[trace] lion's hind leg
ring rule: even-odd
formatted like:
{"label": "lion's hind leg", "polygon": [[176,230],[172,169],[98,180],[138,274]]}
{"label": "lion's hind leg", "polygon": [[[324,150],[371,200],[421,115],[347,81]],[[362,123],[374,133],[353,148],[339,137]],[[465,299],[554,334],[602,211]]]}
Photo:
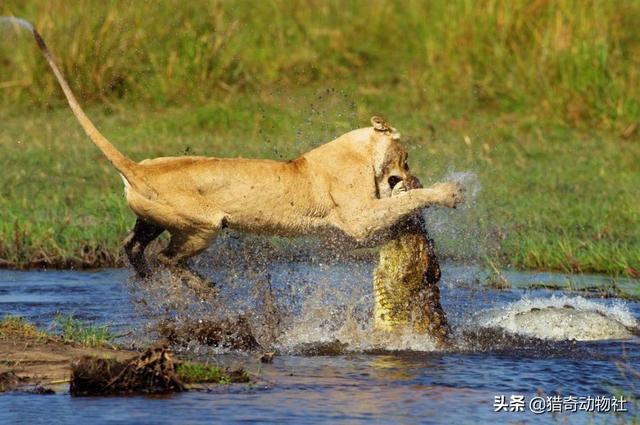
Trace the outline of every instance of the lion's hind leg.
{"label": "lion's hind leg", "polygon": [[127,238],[124,245],[125,252],[129,261],[134,268],[138,277],[145,277],[149,275],[150,271],[144,254],[146,247],[162,233],[164,232],[164,228],[148,222],[138,217],[133,230]]}
{"label": "lion's hind leg", "polygon": [[203,298],[210,295],[215,295],[214,290],[214,284],[198,273],[192,270],[188,267],[187,262],[190,258],[204,251],[209,245],[223,226],[226,215],[222,213],[218,214],[214,214],[213,220],[208,225],[176,230],[169,230],[171,234],[171,239],[168,246],[158,257],[161,262],[170,269],[198,294]]}

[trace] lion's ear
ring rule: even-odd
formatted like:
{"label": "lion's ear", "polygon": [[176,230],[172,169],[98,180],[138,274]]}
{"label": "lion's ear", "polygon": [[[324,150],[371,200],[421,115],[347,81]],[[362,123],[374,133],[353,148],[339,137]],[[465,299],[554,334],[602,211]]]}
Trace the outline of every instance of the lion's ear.
{"label": "lion's ear", "polygon": [[383,132],[388,132],[392,129],[388,123],[384,120],[384,118],[377,116],[373,116],[371,119],[371,123],[376,131]]}
{"label": "lion's ear", "polygon": [[389,134],[393,140],[400,140],[400,133],[397,132],[395,128],[391,127],[382,117],[376,116],[371,117],[371,122],[373,126],[375,131]]}

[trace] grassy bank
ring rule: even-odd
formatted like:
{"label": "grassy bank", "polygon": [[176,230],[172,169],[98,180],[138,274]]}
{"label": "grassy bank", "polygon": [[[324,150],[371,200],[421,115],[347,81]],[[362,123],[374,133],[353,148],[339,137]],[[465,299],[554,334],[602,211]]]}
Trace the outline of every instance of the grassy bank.
{"label": "grassy bank", "polygon": [[[93,108],[89,112],[113,142],[134,159],[164,155],[194,154],[288,159],[347,130],[367,123],[370,112],[383,113],[405,136],[413,171],[428,184],[444,179],[452,170],[475,172],[481,189],[474,203],[462,211],[448,212],[434,210],[429,213],[439,219],[432,230],[441,255],[480,259],[487,256],[512,267],[619,274],[640,267],[640,207],[638,202],[640,183],[640,143],[600,131],[583,131],[519,115],[453,114],[424,105],[399,102],[395,96],[362,94],[357,87],[340,91],[310,90],[293,94],[261,92],[260,96],[239,95],[227,101],[155,110],[117,106],[113,109]],[[1,157],[0,256],[6,264],[19,266],[39,258],[59,263],[83,257],[107,264],[117,258],[120,241],[135,220],[124,204],[120,179],[81,132],[68,109],[46,111],[4,113],[0,143],[7,153]]]}
{"label": "grassy bank", "polygon": [[[430,212],[432,231],[441,255],[520,268],[631,274],[640,269],[640,137],[634,124],[640,122],[640,35],[640,2],[527,1],[383,2],[228,2],[156,2],[152,11],[133,2],[36,2],[10,1],[0,4],[0,14],[21,15],[37,24],[98,127],[120,148],[134,159],[183,153],[222,156],[291,158],[350,129],[366,125],[371,114],[382,114],[405,135],[413,170],[427,184],[443,179],[452,171],[473,171],[482,189],[474,203],[462,213]],[[75,267],[119,264],[119,242],[133,224],[133,216],[125,207],[120,179],[81,132],[31,38],[5,26],[0,41],[0,121],[0,265],[16,267],[49,265]]]}
{"label": "grassy bank", "polygon": [[46,332],[39,329],[22,317],[9,315],[5,315],[0,321],[0,339],[18,340],[22,338],[30,338],[42,341],[53,340],[65,343],[74,344],[82,347],[97,348],[105,346],[111,342],[116,336],[110,333],[106,325],[97,325],[82,321],[73,317],[72,315],[60,315],[55,318],[53,327]]}

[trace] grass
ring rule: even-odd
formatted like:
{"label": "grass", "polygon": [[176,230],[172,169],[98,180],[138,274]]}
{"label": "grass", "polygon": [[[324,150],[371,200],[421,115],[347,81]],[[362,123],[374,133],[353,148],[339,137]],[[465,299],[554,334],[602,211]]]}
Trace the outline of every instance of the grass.
{"label": "grass", "polygon": [[97,325],[84,322],[76,318],[72,315],[57,315],[54,319],[54,327],[59,333],[60,338],[65,342],[73,342],[85,347],[99,347],[104,345],[114,339],[114,336],[105,325]]}
{"label": "grass", "polygon": [[[371,90],[394,90],[403,86],[411,99],[458,108],[462,105],[507,110],[534,110],[542,115],[573,124],[594,124],[605,128],[620,127],[637,121],[640,105],[640,3],[571,0],[547,1],[516,0],[508,2],[497,0],[416,1],[382,0],[373,5],[365,0],[350,1],[274,0],[264,2],[209,0],[190,2],[164,0],[150,9],[126,0],[111,2],[89,0],[75,1],[73,7],[63,0],[41,1],[6,0],[0,6],[0,14],[21,16],[35,23],[52,48],[76,91],[88,101],[109,102],[119,98],[163,104],[205,99],[239,91],[278,87],[300,88],[320,82],[353,81]],[[60,90],[29,37],[7,26],[1,30],[8,41],[0,44],[3,67],[1,103],[48,105],[61,102]]]}
{"label": "grass", "polygon": [[109,331],[107,326],[100,325],[96,325],[81,321],[70,315],[65,315],[59,314],[54,319],[54,324],[52,332],[46,332],[39,330],[36,326],[20,316],[7,315],[0,320],[0,339],[10,339],[17,340],[23,338],[35,338],[40,340],[54,338],[58,338],[64,342],[72,342],[85,347],[99,347],[111,341],[114,337]]}
{"label": "grass", "polygon": [[[637,201],[640,188],[640,143],[622,139],[603,130],[583,131],[522,116],[474,114],[457,114],[432,110],[426,105],[399,102],[391,95],[363,96],[355,107],[351,99],[362,96],[355,87],[338,91],[312,90],[293,94],[263,93],[258,96],[240,94],[227,101],[153,110],[124,104],[111,108],[90,108],[90,115],[119,148],[134,159],[164,155],[180,155],[187,151],[201,155],[290,158],[351,128],[367,124],[369,114],[381,112],[404,134],[413,171],[427,185],[446,178],[452,169],[476,172],[481,191],[466,211],[446,212],[436,209],[428,213],[439,254],[463,260],[490,257],[497,265],[518,268],[621,274],[640,269],[640,206]],[[135,221],[122,198],[121,180],[83,135],[67,109],[7,112],[0,116],[4,124],[0,144],[6,147],[0,165],[0,241],[0,256],[8,266],[28,265],[46,257],[53,265],[88,257],[88,265],[113,264],[118,255],[120,242]]]}
{"label": "grass", "polygon": [[[472,171],[482,189],[476,201],[463,212],[429,211],[429,220],[439,254],[458,259],[488,259],[500,267],[635,275],[640,266],[640,136],[632,124],[640,122],[640,2],[556,1],[381,1],[374,7],[365,1],[159,2],[151,11],[130,2],[41,2],[9,0],[0,5],[0,13],[20,15],[37,24],[95,123],[125,153],[135,159],[183,153],[222,156],[291,158],[347,130],[366,125],[371,114],[382,114],[404,134],[413,171],[427,184],[445,179],[451,171]],[[80,267],[118,264],[119,244],[135,220],[124,204],[120,179],[81,133],[31,38],[1,27],[9,36],[0,40],[0,122],[0,265],[12,267],[45,266]]]}
{"label": "grass", "polygon": [[491,288],[498,289],[510,289],[511,287],[509,282],[502,273],[500,269],[496,265],[490,258],[486,258],[484,262],[484,268],[486,271],[486,275],[483,283],[487,286]]}
{"label": "grass", "polygon": [[0,321],[0,339],[11,339],[9,340],[24,338],[28,338],[43,339],[47,338],[47,334],[37,329],[36,326],[30,323],[22,317],[18,316],[6,315]]}
{"label": "grass", "polygon": [[207,364],[187,362],[181,362],[176,367],[176,373],[179,379],[185,384],[196,383],[216,383],[220,384],[243,383],[249,382],[250,379],[248,374],[241,370],[230,373],[225,370],[213,365]]}

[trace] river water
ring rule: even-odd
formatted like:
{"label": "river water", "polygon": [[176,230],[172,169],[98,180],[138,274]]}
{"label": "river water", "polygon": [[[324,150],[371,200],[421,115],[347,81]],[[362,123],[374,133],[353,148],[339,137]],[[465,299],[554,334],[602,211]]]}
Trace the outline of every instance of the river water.
{"label": "river water", "polygon": [[[92,397],[70,397],[65,386],[58,386],[56,395],[0,394],[0,423],[63,423],[76,424],[107,423],[192,424],[226,422],[247,423],[440,423],[447,424],[486,423],[614,423],[638,418],[637,406],[627,402],[628,413],[532,413],[527,403],[535,396],[613,397],[623,391],[627,398],[640,395],[640,384],[632,372],[640,370],[640,339],[596,341],[562,341],[554,329],[563,326],[562,321],[534,330],[546,339],[519,338],[486,329],[488,325],[531,308],[571,306],[574,311],[596,311],[618,323],[635,326],[640,315],[640,303],[546,289],[528,290],[533,280],[547,284],[563,284],[575,277],[554,274],[506,273],[512,289],[490,289],[482,285],[476,269],[445,264],[441,283],[442,301],[459,343],[454,349],[439,352],[425,336],[403,335],[394,339],[378,339],[370,329],[372,263],[347,261],[325,264],[318,262],[272,263],[263,271],[231,266],[218,269],[214,276],[221,289],[215,302],[203,302],[175,289],[168,291],[166,279],[147,286],[131,279],[127,270],[22,272],[0,271],[0,315],[19,314],[45,328],[51,327],[56,313],[73,314],[79,319],[108,324],[114,333],[123,334],[122,342],[142,344],[151,337],[148,325],[160,317],[177,319],[243,314],[265,342],[267,325],[263,292],[273,293],[281,319],[278,337],[268,344],[279,352],[272,364],[260,364],[256,354],[193,345],[185,349],[186,354],[231,366],[241,365],[258,378],[256,384],[213,387],[210,391],[182,393],[168,396]],[[337,340],[343,343],[341,352],[322,356],[303,355],[300,347]],[[512,396],[525,396],[524,412],[495,412],[495,397],[504,396],[508,404]],[[605,284],[606,278],[581,276],[574,279]],[[524,328],[511,331],[527,334]]]}

